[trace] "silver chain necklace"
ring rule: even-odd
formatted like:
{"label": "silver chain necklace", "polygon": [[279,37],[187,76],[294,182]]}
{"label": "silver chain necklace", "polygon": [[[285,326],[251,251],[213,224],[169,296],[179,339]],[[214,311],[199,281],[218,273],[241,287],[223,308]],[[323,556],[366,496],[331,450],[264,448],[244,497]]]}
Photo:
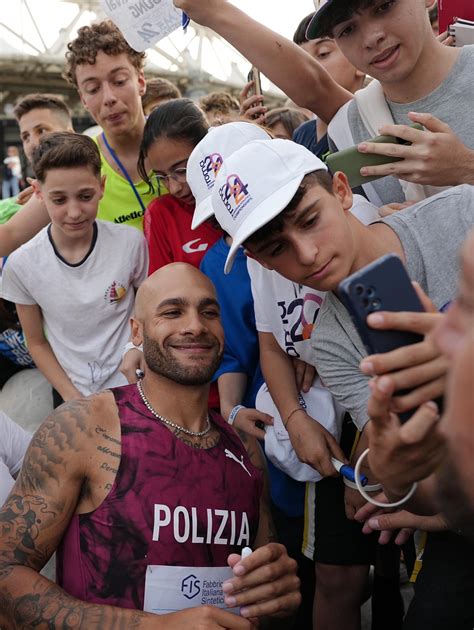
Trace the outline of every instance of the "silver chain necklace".
{"label": "silver chain necklace", "polygon": [[201,438],[208,434],[211,429],[211,423],[210,425],[209,415],[206,416],[206,427],[203,431],[197,432],[192,431],[185,428],[171,421],[157,413],[149,402],[144,393],[141,384],[141,380],[137,380],[137,389],[142,401],[149,411],[159,420],[166,425],[180,432],[184,433],[193,437]]}

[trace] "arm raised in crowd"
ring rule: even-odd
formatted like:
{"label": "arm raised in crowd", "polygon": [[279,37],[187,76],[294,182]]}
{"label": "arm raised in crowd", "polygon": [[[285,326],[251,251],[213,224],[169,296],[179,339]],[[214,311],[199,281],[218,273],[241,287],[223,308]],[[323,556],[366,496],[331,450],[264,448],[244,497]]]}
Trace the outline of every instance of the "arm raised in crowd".
{"label": "arm raised in crowd", "polygon": [[0,256],[7,256],[23,244],[32,238],[44,227],[49,223],[49,217],[43,203],[34,195],[7,223],[0,225]]}
{"label": "arm raised in crowd", "polygon": [[175,6],[184,11],[195,21],[214,30],[231,44],[297,104],[310,110],[328,124],[339,109],[352,98],[352,94],[337,84],[323,67],[310,55],[294,43],[257,22],[225,0],[174,0]]}

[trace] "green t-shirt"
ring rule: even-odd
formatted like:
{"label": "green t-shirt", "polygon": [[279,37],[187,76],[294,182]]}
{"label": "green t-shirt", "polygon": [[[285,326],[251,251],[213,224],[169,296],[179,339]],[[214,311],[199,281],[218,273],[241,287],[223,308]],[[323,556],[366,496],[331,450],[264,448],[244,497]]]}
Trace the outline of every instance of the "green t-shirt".
{"label": "green t-shirt", "polygon": [[[106,176],[105,190],[104,195],[99,205],[97,218],[119,224],[124,224],[143,230],[143,220],[144,210],[141,206],[129,182],[112,168],[105,159],[101,151],[102,175]],[[156,199],[159,195],[155,192],[149,190],[148,184],[140,180],[139,183],[135,183],[135,187],[141,198],[145,209],[152,200]],[[97,136],[94,140],[100,148]]]}
{"label": "green t-shirt", "polygon": [[16,197],[11,197],[1,200],[0,201],[0,224],[4,224],[15,214],[20,210],[22,206],[16,202]]}

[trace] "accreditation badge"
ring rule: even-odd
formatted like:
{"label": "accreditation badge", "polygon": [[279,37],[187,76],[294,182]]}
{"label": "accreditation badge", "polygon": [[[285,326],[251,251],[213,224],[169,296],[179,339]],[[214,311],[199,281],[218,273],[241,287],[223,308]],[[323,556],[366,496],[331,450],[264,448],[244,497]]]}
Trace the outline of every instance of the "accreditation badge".
{"label": "accreditation badge", "polygon": [[159,614],[165,614],[206,605],[222,608],[239,615],[239,608],[229,608],[225,605],[222,587],[223,582],[234,577],[233,571],[228,567],[180,567],[157,565],[148,565],[146,573],[144,611]]}

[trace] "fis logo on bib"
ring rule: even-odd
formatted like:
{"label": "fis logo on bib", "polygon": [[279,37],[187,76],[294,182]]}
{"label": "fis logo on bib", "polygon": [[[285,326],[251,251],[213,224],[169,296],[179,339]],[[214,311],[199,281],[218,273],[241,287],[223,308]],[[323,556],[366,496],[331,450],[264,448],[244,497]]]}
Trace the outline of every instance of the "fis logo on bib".
{"label": "fis logo on bib", "polygon": [[125,287],[121,284],[115,281],[106,289],[104,296],[104,300],[109,303],[112,304],[116,303],[123,299],[126,293]]}
{"label": "fis logo on bib", "polygon": [[193,599],[200,594],[201,590],[201,582],[193,573],[182,580],[181,589],[182,594],[189,600]]}
{"label": "fis logo on bib", "polygon": [[227,182],[219,190],[219,194],[222,201],[227,210],[233,219],[236,220],[242,211],[252,199],[252,197],[248,190],[248,184],[245,184],[238,175],[232,174],[227,177]]}
{"label": "fis logo on bib", "polygon": [[201,170],[204,178],[204,180],[208,189],[212,189],[214,186],[216,178],[221,167],[223,163],[223,157],[218,153],[214,153],[205,157],[200,163]]}

